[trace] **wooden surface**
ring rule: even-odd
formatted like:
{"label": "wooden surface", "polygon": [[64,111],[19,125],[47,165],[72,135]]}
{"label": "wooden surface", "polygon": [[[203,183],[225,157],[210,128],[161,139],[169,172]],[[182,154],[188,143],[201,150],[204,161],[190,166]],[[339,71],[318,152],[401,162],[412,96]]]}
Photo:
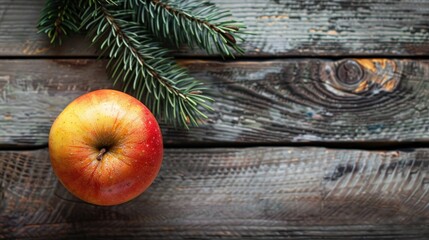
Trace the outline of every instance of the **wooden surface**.
{"label": "wooden surface", "polygon": [[[348,143],[368,141],[386,143],[423,142],[429,139],[429,60],[367,59],[347,59],[335,61],[319,59],[296,59],[292,60],[226,62],[193,60],[181,61],[181,64],[189,69],[195,77],[204,81],[210,90],[210,94],[216,101],[213,105],[215,111],[208,114],[210,118],[199,127],[189,131],[163,127],[166,144],[197,144],[248,143],[283,144],[301,142],[333,142]],[[113,87],[104,72],[104,61],[79,59],[81,60],[5,60],[0,62],[0,86],[3,86],[0,96],[0,113],[0,144],[23,147],[46,146],[50,127],[54,119],[70,101],[89,90]],[[346,72],[346,66],[356,66],[358,70]]]}
{"label": "wooden surface", "polygon": [[25,151],[0,151],[0,175],[3,183],[0,192],[2,199],[0,222],[0,236],[7,238],[37,238],[42,239],[60,236],[92,238],[105,236],[127,238],[134,237],[163,239],[173,233],[176,239],[208,239],[221,237],[233,239],[247,238],[256,239],[300,239],[334,237],[339,239],[364,235],[369,239],[379,239],[389,237],[409,239],[428,237],[429,213],[427,209],[429,198],[429,151],[425,149],[409,151],[381,151],[335,150],[319,148],[264,148],[237,148],[168,149],[160,174],[148,191],[133,201],[125,204],[113,207],[99,207],[87,204],[70,195],[58,182],[51,170],[47,150]]}
{"label": "wooden surface", "polygon": [[[247,37],[246,45],[247,56],[309,56],[318,55],[331,56],[372,55],[407,56],[423,56],[429,54],[429,20],[428,16],[429,8],[429,2],[424,0],[373,0],[369,1],[331,0],[239,0],[235,1],[227,0],[212,0],[224,9],[233,9],[233,15],[248,25],[249,30],[257,34]],[[88,41],[83,41],[78,36],[67,42],[64,48],[52,48],[44,36],[37,34],[35,28],[40,11],[43,6],[43,0],[1,0],[0,7],[0,54],[7,56],[94,56],[94,50],[88,47]],[[203,52],[190,52],[182,51],[180,55],[201,55]]]}
{"label": "wooden surface", "polygon": [[249,36],[245,46],[247,53],[235,61],[206,56],[201,52],[182,49],[176,53],[180,63],[207,85],[215,102],[208,121],[189,131],[174,129],[162,124],[163,137],[167,147],[160,175],[148,191],[129,203],[113,207],[98,207],[81,202],[64,189],[51,170],[48,153],[47,139],[51,123],[67,104],[78,96],[92,90],[114,87],[104,72],[105,62],[96,60],[93,50],[82,36],[75,36],[62,47],[50,47],[45,36],[37,34],[35,26],[44,1],[0,0],[0,239],[296,239],[429,239],[429,149],[425,148],[429,142],[429,1],[421,0],[307,0],[303,1],[283,0],[214,0],[220,7],[232,9],[235,17],[244,21],[256,35]]}

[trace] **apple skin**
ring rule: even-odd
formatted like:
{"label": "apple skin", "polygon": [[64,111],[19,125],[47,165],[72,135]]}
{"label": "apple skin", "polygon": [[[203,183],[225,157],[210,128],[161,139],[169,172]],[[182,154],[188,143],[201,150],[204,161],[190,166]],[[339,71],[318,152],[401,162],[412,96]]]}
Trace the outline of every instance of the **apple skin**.
{"label": "apple skin", "polygon": [[135,98],[125,93],[113,90],[104,89],[95,91],[82,95],[69,104],[57,118],[52,125],[49,136],[49,150],[52,167],[56,175],[67,190],[77,197],[87,202],[98,205],[114,205],[126,202],[136,197],[146,190],[156,177],[160,169],[163,156],[163,145],[161,132],[158,123],[148,108]]}

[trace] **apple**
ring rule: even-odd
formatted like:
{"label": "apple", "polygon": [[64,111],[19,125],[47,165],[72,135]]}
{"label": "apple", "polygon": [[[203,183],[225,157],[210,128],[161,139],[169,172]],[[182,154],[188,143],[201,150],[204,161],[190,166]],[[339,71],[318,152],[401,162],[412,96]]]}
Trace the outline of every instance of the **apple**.
{"label": "apple", "polygon": [[114,205],[126,202],[136,197],[146,190],[156,177],[160,169],[163,156],[163,144],[161,132],[158,123],[148,108],[135,98],[125,93],[113,90],[103,89],[84,94],[73,101],[62,111],[52,125],[49,136],[49,153],[53,170],[65,188],[77,197],[87,202],[98,205]]}

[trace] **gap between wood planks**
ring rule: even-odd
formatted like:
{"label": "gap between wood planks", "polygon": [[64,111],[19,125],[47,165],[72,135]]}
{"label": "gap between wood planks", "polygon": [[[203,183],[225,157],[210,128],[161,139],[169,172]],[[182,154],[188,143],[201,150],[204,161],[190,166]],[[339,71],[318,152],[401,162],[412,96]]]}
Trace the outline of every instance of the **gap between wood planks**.
{"label": "gap between wood planks", "polygon": [[[367,142],[295,142],[285,143],[257,142],[247,143],[243,142],[231,143],[201,143],[201,142],[181,144],[164,144],[164,148],[176,149],[183,148],[193,149],[204,148],[242,148],[265,147],[293,147],[300,148],[315,147],[342,150],[365,150],[370,151],[374,150],[381,151],[392,151],[396,150],[407,151],[424,148],[425,149],[429,148],[429,141],[411,142],[393,142],[369,141]],[[42,144],[40,145],[17,146],[15,145],[0,145],[0,151],[18,150],[22,151],[48,148],[48,144]]]}
{"label": "gap between wood planks", "polygon": [[[262,61],[279,60],[283,60],[308,59],[315,58],[319,59],[336,61],[339,60],[353,58],[368,58],[377,59],[377,58],[401,60],[405,59],[416,60],[429,60],[429,55],[422,56],[410,55],[402,55],[386,54],[380,55],[364,54],[358,55],[354,54],[337,56],[325,55],[284,55],[278,56],[274,55],[240,56],[235,56],[235,58],[230,57],[225,59],[219,56],[197,55],[192,56],[180,55],[173,55],[174,59],[179,61],[182,60],[202,60],[221,61],[225,62],[246,61]],[[62,59],[67,60],[104,59],[108,58],[101,58],[95,55],[93,56],[76,55],[70,56],[53,56],[45,55],[47,56],[40,55],[16,56],[0,55],[0,60],[36,60],[40,59],[45,60],[60,60]]]}

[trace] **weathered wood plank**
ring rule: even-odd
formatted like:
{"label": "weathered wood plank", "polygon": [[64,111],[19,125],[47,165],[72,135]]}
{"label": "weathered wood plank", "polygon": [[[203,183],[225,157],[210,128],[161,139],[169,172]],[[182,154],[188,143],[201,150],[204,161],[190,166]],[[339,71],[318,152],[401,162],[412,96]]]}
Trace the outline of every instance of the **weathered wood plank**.
{"label": "weathered wood plank", "polygon": [[[341,56],[350,55],[393,55],[398,56],[425,55],[429,54],[429,2],[420,0],[396,0],[392,1],[378,0],[369,1],[333,0],[307,0],[303,1],[287,0],[272,0],[268,1],[250,0],[212,0],[221,7],[233,10],[233,16],[245,22],[256,35],[249,36],[245,47],[249,56],[280,55],[331,55]],[[47,40],[43,35],[37,34],[35,28],[44,0],[31,1],[21,0],[8,1],[2,0],[0,4],[0,55],[7,56],[45,56],[49,55],[74,56],[90,56],[94,54],[93,49],[87,48],[88,42],[78,38],[68,41],[63,48],[56,48],[50,47]],[[201,52],[190,51],[180,53],[184,55],[201,55]]]}
{"label": "weathered wood plank", "polygon": [[[330,142],[360,142],[364,141],[379,142],[426,142],[429,138],[429,62],[425,60],[350,59],[335,61],[316,59],[292,60],[253,62],[184,61],[180,63],[189,68],[194,76],[206,82],[212,96],[216,101],[213,106],[216,111],[208,115],[210,119],[199,127],[189,131],[173,129],[163,126],[164,139],[167,144],[212,143],[253,143]],[[2,60],[0,66],[0,146],[35,146],[46,145],[50,127],[54,119],[65,106],[76,97],[90,90],[111,87],[111,82],[106,79],[103,62],[92,60]]]}
{"label": "weathered wood plank", "polygon": [[12,61],[0,61],[0,143],[7,145],[16,145],[20,146],[31,145],[43,145],[47,143],[46,137],[49,132],[52,121],[72,99],[79,95],[97,88],[107,88],[112,86],[111,82],[106,79],[103,63],[92,60],[35,60],[31,61],[21,60],[16,60]]}
{"label": "weathered wood plank", "polygon": [[0,151],[0,238],[44,238],[119,238],[128,239],[132,237],[162,239],[211,239],[215,238],[238,239],[245,237],[253,239],[325,239],[329,238],[342,239],[347,237],[354,239],[423,239],[429,235],[429,180],[429,149],[384,152],[378,151],[339,150],[318,148],[271,148],[167,149],[160,174],[148,191],[129,203],[112,207],[98,207],[84,203],[71,195],[59,184],[51,169],[47,150],[25,151]]}

